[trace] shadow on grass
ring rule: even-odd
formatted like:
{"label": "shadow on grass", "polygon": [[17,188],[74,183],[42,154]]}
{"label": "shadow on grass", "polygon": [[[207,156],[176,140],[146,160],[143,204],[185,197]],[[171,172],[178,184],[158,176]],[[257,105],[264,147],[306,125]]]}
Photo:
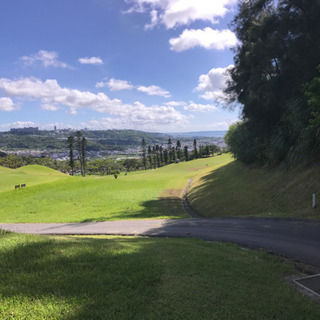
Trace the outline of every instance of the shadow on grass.
{"label": "shadow on grass", "polygon": [[1,234],[0,240],[5,242],[4,237],[15,238],[22,243],[11,250],[5,250],[0,255],[0,277],[1,281],[0,294],[1,298],[0,315],[1,319],[7,319],[13,314],[19,319],[25,318],[74,320],[79,319],[142,319],[150,303],[150,299],[154,299],[160,279],[161,267],[154,255],[150,255],[150,244],[147,240],[142,243],[135,239],[77,239],[60,240],[36,237],[37,241],[22,241],[19,235],[5,235]]}
{"label": "shadow on grass", "polygon": [[86,219],[80,222],[93,222],[113,220],[138,219],[146,219],[162,217],[173,218],[187,218],[190,216],[184,211],[182,203],[182,199],[178,197],[161,197],[156,200],[152,200],[146,201],[141,204],[142,208],[141,210],[133,211],[127,210],[118,212],[114,212],[108,216],[102,216],[90,218]]}

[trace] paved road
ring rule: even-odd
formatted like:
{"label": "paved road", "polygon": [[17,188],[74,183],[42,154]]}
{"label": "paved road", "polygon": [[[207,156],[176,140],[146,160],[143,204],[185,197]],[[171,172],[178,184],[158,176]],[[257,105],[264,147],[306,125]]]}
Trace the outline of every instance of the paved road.
{"label": "paved road", "polygon": [[195,219],[173,220],[130,220],[107,222],[73,223],[55,224],[0,224],[0,228],[5,230],[23,233],[50,234],[98,234],[121,235],[135,235],[165,237],[193,237],[213,241],[233,242],[245,246],[253,248],[262,248],[316,266],[320,267],[320,221],[293,220],[265,218],[219,218],[217,219]]}

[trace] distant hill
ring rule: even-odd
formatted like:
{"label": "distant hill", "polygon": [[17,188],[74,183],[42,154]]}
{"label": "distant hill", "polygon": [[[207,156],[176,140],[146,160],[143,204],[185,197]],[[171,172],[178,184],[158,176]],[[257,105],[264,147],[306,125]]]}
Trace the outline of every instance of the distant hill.
{"label": "distant hill", "polygon": [[[129,147],[136,147],[141,145],[142,138],[144,138],[147,144],[160,144],[168,139],[169,135],[161,133],[154,133],[132,130],[81,130],[81,131],[87,139],[87,151],[94,151],[115,150],[122,151]],[[17,134],[10,132],[0,132],[0,148],[4,150],[67,150],[67,138],[71,135],[75,135],[75,130],[64,129],[54,131],[42,130],[32,134],[20,132]]]}
{"label": "distant hill", "polygon": [[190,138],[205,137],[215,137],[219,138],[220,137],[224,137],[227,131],[200,131],[198,132],[190,132],[174,133],[170,133],[170,135],[175,136]]}

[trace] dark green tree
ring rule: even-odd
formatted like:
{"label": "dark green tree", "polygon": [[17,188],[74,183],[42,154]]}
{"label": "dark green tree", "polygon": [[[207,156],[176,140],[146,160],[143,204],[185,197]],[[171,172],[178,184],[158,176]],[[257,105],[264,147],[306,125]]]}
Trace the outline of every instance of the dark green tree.
{"label": "dark green tree", "polygon": [[195,138],[193,143],[194,151],[194,158],[197,159],[198,159],[199,155],[198,154],[197,146],[197,142]]}
{"label": "dark green tree", "polygon": [[177,140],[176,147],[177,158],[180,160],[181,160],[181,145],[180,140]]}
{"label": "dark green tree", "polygon": [[74,173],[74,164],[75,166],[74,159],[74,147],[75,141],[73,136],[71,135],[70,135],[67,140],[69,153],[69,165],[71,169],[71,174],[73,177]]}
{"label": "dark green tree", "polygon": [[184,146],[184,157],[185,161],[189,161],[188,146]]}
{"label": "dark green tree", "polygon": [[142,154],[143,164],[145,171],[147,168],[146,153],[146,143],[144,138],[143,137],[141,145],[142,149]]}

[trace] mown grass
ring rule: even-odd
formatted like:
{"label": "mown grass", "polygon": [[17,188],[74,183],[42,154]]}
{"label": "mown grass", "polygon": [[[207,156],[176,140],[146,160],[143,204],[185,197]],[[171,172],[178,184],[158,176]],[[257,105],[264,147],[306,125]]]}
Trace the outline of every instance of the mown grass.
{"label": "mown grass", "polygon": [[31,185],[21,190],[15,190],[5,191],[7,187],[3,181],[0,190],[0,203],[0,222],[68,222],[101,221],[123,219],[154,218],[172,218],[187,217],[181,203],[182,193],[189,179],[202,172],[206,172],[209,168],[214,169],[231,161],[231,157],[227,154],[222,156],[174,164],[159,169],[129,173],[126,177],[123,173],[116,179],[112,176],[99,177],[95,176],[79,177],[60,176],[47,177],[41,182],[36,172],[29,176],[30,180],[34,179],[38,184]]}
{"label": "mown grass", "polygon": [[287,171],[281,168],[261,168],[244,166],[236,160],[214,171],[204,173],[199,175],[195,178],[188,194],[188,199],[192,207],[203,217],[246,216],[279,217],[302,218],[320,218],[320,205],[312,209],[312,193],[317,194],[319,204],[320,198],[320,167],[316,166],[308,167],[301,167]]}
{"label": "mown grass", "polygon": [[2,233],[0,239],[0,319],[87,319],[211,319],[309,319],[320,319],[320,309],[319,305],[304,297],[291,285],[284,281],[284,276],[296,272],[293,266],[279,262],[276,258],[261,251],[245,250],[235,245],[214,243],[193,239],[169,239],[110,237],[45,237]]}
{"label": "mown grass", "polygon": [[69,176],[59,172],[47,167],[38,165],[32,165],[14,169],[6,168],[0,166],[0,192],[14,190],[16,184],[17,185],[25,184],[29,187],[34,186],[40,184],[47,183],[64,180],[69,178]]}

